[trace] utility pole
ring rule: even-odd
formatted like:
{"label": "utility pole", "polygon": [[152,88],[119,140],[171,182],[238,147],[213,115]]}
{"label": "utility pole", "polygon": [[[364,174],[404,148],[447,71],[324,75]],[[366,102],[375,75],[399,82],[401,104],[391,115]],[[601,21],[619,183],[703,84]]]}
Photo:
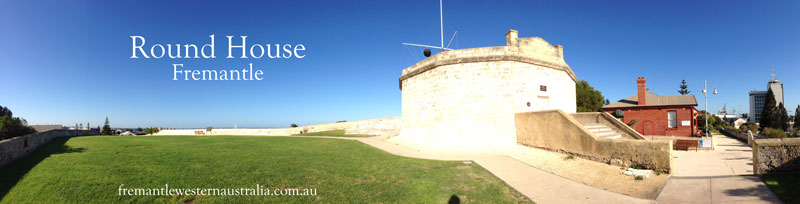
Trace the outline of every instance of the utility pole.
{"label": "utility pole", "polygon": [[710,86],[707,84],[707,80],[704,80],[704,88],[702,91],[704,95],[705,101],[705,128],[706,136],[708,136],[710,134],[708,121],[709,114],[708,113],[708,103],[707,88],[709,87],[713,87],[714,89],[713,94],[717,94],[718,93],[716,87],[712,86]]}

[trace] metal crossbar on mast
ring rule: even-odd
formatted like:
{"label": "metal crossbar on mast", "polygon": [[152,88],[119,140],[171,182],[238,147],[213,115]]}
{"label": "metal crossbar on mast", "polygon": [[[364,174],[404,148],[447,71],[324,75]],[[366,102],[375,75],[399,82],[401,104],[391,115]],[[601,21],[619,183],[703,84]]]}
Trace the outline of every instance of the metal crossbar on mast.
{"label": "metal crossbar on mast", "polygon": [[[450,43],[448,43],[448,47],[444,47],[443,28],[443,7],[442,0],[440,0],[440,46],[435,46],[419,44],[409,43],[402,43],[402,45],[413,46],[421,47],[438,49],[445,50],[454,50],[449,48]],[[453,38],[456,37],[454,36],[458,32],[454,33]],[[452,38],[451,41],[452,43]]]}

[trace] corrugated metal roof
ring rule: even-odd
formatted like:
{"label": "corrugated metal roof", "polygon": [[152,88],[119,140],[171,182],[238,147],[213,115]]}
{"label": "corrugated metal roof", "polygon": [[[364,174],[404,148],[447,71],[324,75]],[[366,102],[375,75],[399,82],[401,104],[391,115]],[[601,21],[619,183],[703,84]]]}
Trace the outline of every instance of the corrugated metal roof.
{"label": "corrugated metal roof", "polygon": [[[694,95],[676,95],[660,96],[653,93],[646,89],[645,97],[646,96],[646,106],[667,106],[686,105],[690,105],[695,106],[698,104],[696,99]],[[605,108],[610,108],[633,107],[638,106],[638,94],[637,94],[602,107]]]}

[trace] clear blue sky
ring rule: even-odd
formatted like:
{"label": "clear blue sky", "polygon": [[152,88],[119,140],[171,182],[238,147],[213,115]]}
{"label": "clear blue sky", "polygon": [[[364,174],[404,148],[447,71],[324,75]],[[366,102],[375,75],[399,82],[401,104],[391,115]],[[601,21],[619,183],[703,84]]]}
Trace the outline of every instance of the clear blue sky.
{"label": "clear blue sky", "polygon": [[[100,125],[107,115],[114,127],[231,127],[235,122],[241,127],[285,127],[292,123],[303,125],[348,120],[400,116],[400,91],[397,84],[401,70],[419,60],[421,49],[403,47],[402,42],[439,45],[438,1],[304,1],[247,2],[147,1],[111,2],[55,1],[3,1],[0,5],[0,103],[33,124],[73,124],[90,122],[92,126]],[[586,80],[612,101],[634,95],[636,76],[646,76],[650,90],[661,95],[676,95],[680,79],[686,79],[693,94],[701,94],[703,79],[718,87],[720,94],[710,97],[709,110],[717,111],[724,103],[740,112],[748,109],[748,90],[765,90],[773,65],[779,79],[785,83],[787,109],[793,111],[800,101],[800,82],[791,79],[800,77],[800,1],[455,1],[445,0],[444,12],[445,40],[457,30],[458,34],[452,48],[464,48],[505,45],[504,33],[511,28],[519,30],[521,38],[539,36],[553,44],[563,44],[566,60],[580,80]],[[210,34],[217,35],[217,60],[131,59],[131,35],[144,35],[150,43],[207,43]],[[248,43],[303,43],[307,49],[305,59],[225,59],[225,35],[248,35]],[[264,81],[173,81],[171,63],[185,63],[188,69],[233,69],[252,63],[266,73]],[[703,96],[696,97],[702,105]]]}

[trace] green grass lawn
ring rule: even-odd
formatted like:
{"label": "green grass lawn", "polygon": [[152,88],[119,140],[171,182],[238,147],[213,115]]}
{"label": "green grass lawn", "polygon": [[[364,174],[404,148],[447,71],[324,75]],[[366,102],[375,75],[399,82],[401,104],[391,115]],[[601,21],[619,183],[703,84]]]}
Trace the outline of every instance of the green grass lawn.
{"label": "green grass lawn", "polygon": [[[56,139],[30,155],[0,170],[0,203],[191,203],[254,203],[275,202],[304,203],[318,201],[325,203],[446,203],[454,195],[463,203],[522,203],[530,201],[475,163],[468,164],[458,161],[440,161],[409,158],[393,155],[356,141],[319,138],[214,136],[154,136],[147,137],[89,136]],[[166,183],[172,188],[253,188],[257,184],[274,188],[316,188],[316,196],[120,196],[118,190],[122,183],[125,188],[162,188]]]}
{"label": "green grass lawn", "polygon": [[345,134],[345,130],[333,130],[329,131],[311,132],[310,133],[296,134],[292,136],[327,136],[346,137],[369,137],[374,135],[351,135]]}
{"label": "green grass lawn", "polygon": [[762,176],[762,180],[766,183],[770,190],[772,190],[783,202],[788,203],[800,203],[800,184],[800,176],[789,174],[768,174]]}

